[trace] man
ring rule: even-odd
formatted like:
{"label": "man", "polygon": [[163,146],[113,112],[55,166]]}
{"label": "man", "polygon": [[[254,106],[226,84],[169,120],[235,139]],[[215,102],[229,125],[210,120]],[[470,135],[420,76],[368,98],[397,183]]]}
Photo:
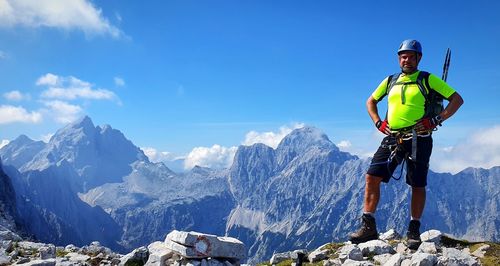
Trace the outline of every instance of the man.
{"label": "man", "polygon": [[[428,75],[427,79],[430,86],[427,90],[434,90],[450,102],[438,115],[426,116],[426,99],[417,83],[417,79],[421,73],[418,69],[418,65],[422,57],[422,46],[417,40],[404,40],[400,46],[398,56],[401,74],[390,77],[397,79],[395,83],[389,77],[384,79],[368,99],[366,104],[369,115],[380,132],[386,135],[374,156],[367,172],[364,199],[364,209],[361,228],[357,232],[350,234],[350,241],[354,243],[364,242],[378,238],[374,215],[380,198],[380,182],[389,182],[397,165],[406,160],[407,166],[406,183],[411,186],[411,217],[407,233],[407,243],[410,248],[415,249],[420,245],[420,219],[424,210],[426,195],[427,175],[432,147],[432,132],[435,128],[453,115],[463,103],[462,97],[452,88],[437,76],[424,72]],[[388,105],[387,116],[385,120],[381,120],[378,112],[377,105],[388,92]]]}

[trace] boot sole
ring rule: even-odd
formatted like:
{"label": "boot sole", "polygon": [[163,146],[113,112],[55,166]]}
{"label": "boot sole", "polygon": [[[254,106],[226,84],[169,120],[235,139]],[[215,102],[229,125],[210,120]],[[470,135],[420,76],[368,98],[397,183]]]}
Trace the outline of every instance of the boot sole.
{"label": "boot sole", "polygon": [[411,250],[417,250],[422,242],[417,240],[407,240],[406,243],[407,247]]}
{"label": "boot sole", "polygon": [[378,239],[378,235],[372,235],[374,236],[370,236],[363,238],[350,238],[351,243],[356,244],[367,242],[372,240],[376,240]]}

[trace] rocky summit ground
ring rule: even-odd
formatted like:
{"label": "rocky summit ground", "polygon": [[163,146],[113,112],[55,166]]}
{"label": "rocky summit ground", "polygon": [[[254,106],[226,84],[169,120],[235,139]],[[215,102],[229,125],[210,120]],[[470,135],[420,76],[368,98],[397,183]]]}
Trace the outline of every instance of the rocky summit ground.
{"label": "rocky summit ground", "polygon": [[[495,266],[500,265],[500,244],[489,242],[471,242],[455,239],[436,230],[429,230],[420,235],[423,241],[417,251],[408,249],[403,238],[392,229],[385,233],[380,235],[379,239],[360,244],[342,243],[328,243],[312,251],[302,249],[280,253],[275,253],[269,261],[257,264],[261,266],[268,265],[284,266],[289,265],[322,265],[326,266],[343,265],[385,265],[389,266],[410,265],[428,266],[435,265],[452,265],[456,266],[469,265],[480,265]],[[81,247],[70,245],[61,248],[51,244],[38,243],[24,240],[14,233],[7,230],[0,230],[0,266],[11,265],[40,266],[45,265],[63,265],[67,266],[80,265],[141,265],[216,266],[246,265],[235,259],[204,257],[186,259],[179,251],[168,245],[169,237],[163,242],[155,242],[146,247],[140,247],[126,255],[118,254],[97,242],[93,242],[89,245]],[[181,251],[192,248],[197,249],[197,245],[193,243],[193,247],[185,246]],[[196,237],[196,240],[207,238]]]}
{"label": "rocky summit ground", "polygon": [[333,266],[337,265],[362,266],[375,265],[398,266],[429,266],[436,265],[440,266],[451,265],[455,266],[476,265],[480,265],[495,266],[500,265],[500,244],[489,242],[470,242],[453,238],[436,230],[429,230],[420,235],[423,241],[418,250],[410,250],[405,243],[404,239],[393,230],[380,235],[379,239],[359,244],[353,244],[349,242],[341,243],[328,243],[311,252],[304,250],[296,250],[288,252],[274,254],[270,261],[258,264],[259,266],[270,265],[282,266],[291,265],[318,265]]}

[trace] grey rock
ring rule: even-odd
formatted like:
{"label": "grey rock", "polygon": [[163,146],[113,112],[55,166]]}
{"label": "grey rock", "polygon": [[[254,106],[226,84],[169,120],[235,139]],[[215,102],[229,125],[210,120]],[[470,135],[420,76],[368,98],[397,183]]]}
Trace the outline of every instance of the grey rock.
{"label": "grey rock", "polygon": [[236,238],[228,237],[221,237],[214,235],[205,234],[197,232],[185,232],[174,230],[167,235],[165,242],[168,247],[169,248],[183,256],[189,258],[199,258],[212,257],[231,258],[242,259],[246,257],[246,252],[244,244]]}
{"label": "grey rock", "polygon": [[443,248],[443,255],[440,259],[441,262],[445,263],[445,265],[457,265],[455,266],[472,265],[476,266],[480,265],[477,260],[472,257],[472,256],[461,251],[455,248]]}
{"label": "grey rock", "polygon": [[52,258],[53,259],[41,260],[34,260],[22,265],[31,266],[55,266],[56,264],[56,259]]}
{"label": "grey rock", "polygon": [[184,264],[182,265],[189,266],[201,266],[202,262],[198,260],[190,260],[188,261]]}
{"label": "grey rock", "polygon": [[463,249],[462,248],[462,252],[466,254],[471,255],[470,250],[470,249],[471,248],[467,247]]}
{"label": "grey rock", "polygon": [[67,245],[64,249],[67,252],[78,252],[80,249],[74,245],[72,244]]}
{"label": "grey rock", "polygon": [[388,244],[387,242],[380,240],[373,240],[366,242],[358,245],[362,252],[363,256],[367,256],[369,254],[379,255],[389,253],[387,254],[392,254],[396,253],[393,247]]}
{"label": "grey rock", "polygon": [[18,249],[14,249],[9,253],[7,254],[12,258],[10,259],[17,260],[18,260],[19,252],[19,250]]}
{"label": "grey rock", "polygon": [[190,266],[228,266],[227,262],[229,265],[233,265],[231,263],[224,261],[223,261],[216,259],[203,259],[199,260],[193,259],[189,259],[182,262],[181,261],[181,265]]}
{"label": "grey rock", "polygon": [[401,262],[401,266],[410,266],[411,264],[411,259],[405,259]]}
{"label": "grey rock", "polygon": [[52,258],[56,258],[56,248],[54,245],[50,244],[39,248],[40,258],[43,260],[51,259]]}
{"label": "grey rock", "polygon": [[100,242],[96,241],[93,241],[89,246],[85,246],[82,248],[84,251],[85,252],[94,255],[94,256],[100,253],[111,253],[111,250],[101,245]]}
{"label": "grey rock", "polygon": [[393,254],[384,264],[384,266],[400,266],[402,262],[405,258],[405,256],[399,253],[395,253],[397,254]]}
{"label": "grey rock", "polygon": [[385,240],[385,241],[401,239],[401,235],[397,233],[394,229],[391,229],[386,232],[382,234],[379,235],[379,239],[381,240]]}
{"label": "grey rock", "polygon": [[87,255],[83,254],[76,253],[72,252],[69,253],[64,256],[71,262],[76,263],[83,263],[89,260],[90,260],[91,257]]}
{"label": "grey rock", "polygon": [[406,245],[402,243],[398,243],[396,247],[396,252],[402,254],[406,254],[410,251]]}
{"label": "grey rock", "polygon": [[19,249],[13,249],[8,255],[13,259],[17,259],[19,255]]}
{"label": "grey rock", "polygon": [[[152,243],[149,246],[148,244],[149,256],[148,260],[145,265],[148,266],[163,266],[167,265],[167,260],[171,258],[174,254],[172,250],[167,247],[164,242],[157,241]],[[202,259],[202,263],[203,265],[203,261]]]}
{"label": "grey rock", "polygon": [[394,255],[388,254],[383,254],[379,255],[375,255],[373,258],[374,261],[376,265],[383,265]]}
{"label": "grey rock", "polygon": [[408,265],[415,266],[432,266],[436,264],[438,260],[437,256],[433,254],[421,253],[416,253],[411,257],[410,264]]}
{"label": "grey rock", "polygon": [[17,262],[15,263],[20,264],[24,264],[30,262],[30,259],[25,257],[19,257],[18,259],[17,257]]}
{"label": "grey rock", "polygon": [[39,243],[28,241],[20,241],[22,242],[18,242],[18,244],[17,244],[19,248],[27,250],[38,250],[43,247],[47,246],[48,245],[43,243]]}
{"label": "grey rock", "polygon": [[289,252],[285,252],[283,253],[275,253],[271,258],[270,263],[273,265],[277,264],[286,260],[287,260],[291,259],[291,253]]}
{"label": "grey rock", "polygon": [[0,249],[2,249],[6,251],[10,251],[13,245],[12,246],[13,241],[11,240],[1,240],[0,243]]}
{"label": "grey rock", "polygon": [[0,265],[2,266],[11,264],[10,263],[11,259],[12,258],[6,255],[8,254],[5,254],[5,252],[0,249]]}
{"label": "grey rock", "polygon": [[437,250],[436,244],[433,242],[422,242],[417,251],[417,252],[433,254],[437,254],[438,251]]}
{"label": "grey rock", "polygon": [[368,261],[357,261],[349,259],[348,259],[341,265],[344,266],[373,266],[374,264]]}
{"label": "grey rock", "polygon": [[438,230],[429,230],[425,232],[423,232],[420,236],[422,241],[425,242],[432,242],[436,244],[440,244],[441,242],[442,232]]}
{"label": "grey rock", "polygon": [[0,240],[5,240],[18,241],[22,241],[22,238],[20,236],[13,232],[9,230],[0,230]]}
{"label": "grey rock", "polygon": [[344,262],[348,259],[359,261],[363,260],[363,255],[361,250],[357,245],[353,244],[349,244],[342,247],[338,250],[339,259],[343,262]]}
{"label": "grey rock", "polygon": [[323,266],[338,266],[342,265],[342,261],[340,259],[336,258],[337,259],[332,259],[326,260],[323,262]]}
{"label": "grey rock", "polygon": [[321,246],[309,254],[308,257],[309,262],[315,262],[326,259],[328,254],[328,250],[325,248],[327,244]]}
{"label": "grey rock", "polygon": [[134,263],[132,262],[144,264],[148,261],[149,253],[148,249],[145,247],[140,247],[135,249],[131,252],[124,256],[120,259],[120,265],[125,265],[128,263]]}

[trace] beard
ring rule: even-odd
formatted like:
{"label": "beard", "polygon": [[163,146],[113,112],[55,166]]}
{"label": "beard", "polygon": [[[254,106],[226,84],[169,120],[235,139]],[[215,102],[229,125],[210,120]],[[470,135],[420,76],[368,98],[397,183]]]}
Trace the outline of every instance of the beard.
{"label": "beard", "polygon": [[406,74],[411,74],[417,71],[418,70],[417,67],[401,67],[402,72]]}

